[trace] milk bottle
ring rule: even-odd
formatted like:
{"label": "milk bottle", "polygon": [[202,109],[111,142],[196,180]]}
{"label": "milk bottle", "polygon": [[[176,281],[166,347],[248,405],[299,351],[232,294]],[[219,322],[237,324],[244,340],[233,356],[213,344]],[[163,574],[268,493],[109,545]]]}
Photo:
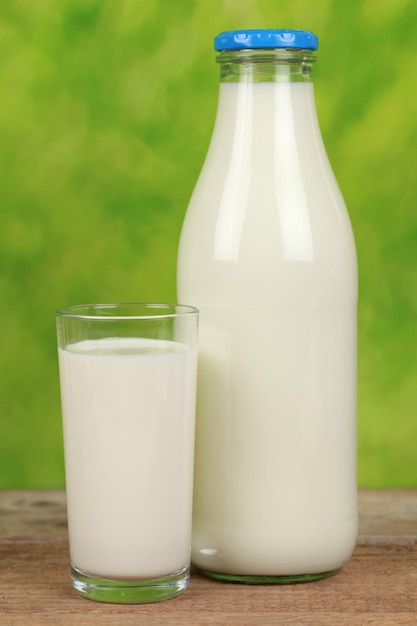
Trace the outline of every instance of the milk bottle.
{"label": "milk bottle", "polygon": [[178,253],[178,300],[191,303],[200,309],[199,359],[192,559],[198,570],[220,579],[247,582],[292,582],[313,580],[335,573],[352,554],[357,530],[356,483],[356,338],[357,266],[354,240],[348,214],[323,145],[316,114],[312,76],[318,38],[307,31],[251,30],[222,33],[214,41],[221,75],[217,117],[208,153],[186,214]]}

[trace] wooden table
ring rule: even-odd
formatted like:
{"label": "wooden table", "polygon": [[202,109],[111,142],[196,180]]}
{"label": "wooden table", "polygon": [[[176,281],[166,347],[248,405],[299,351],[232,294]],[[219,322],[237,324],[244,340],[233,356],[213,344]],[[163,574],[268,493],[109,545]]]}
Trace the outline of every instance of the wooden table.
{"label": "wooden table", "polygon": [[359,492],[360,530],[357,547],[350,562],[335,577],[311,583],[286,586],[253,586],[218,582],[193,573],[190,586],[184,594],[171,600],[149,605],[115,605],[98,603],[81,598],[70,586],[65,494],[60,491],[0,491],[0,626],[24,625],[41,626],[137,625],[190,626],[219,625],[284,626],[289,624],[299,626],[310,625],[318,626],[417,625],[417,489],[409,490],[363,490]]}

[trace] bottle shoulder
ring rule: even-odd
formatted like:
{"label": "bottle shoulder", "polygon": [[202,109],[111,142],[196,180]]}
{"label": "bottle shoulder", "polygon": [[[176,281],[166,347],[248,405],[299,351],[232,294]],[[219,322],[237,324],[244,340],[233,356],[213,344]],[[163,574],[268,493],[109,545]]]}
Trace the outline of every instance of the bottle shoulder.
{"label": "bottle shoulder", "polygon": [[[216,121],[209,148],[190,203],[189,211],[205,213],[201,219],[217,219],[217,214],[229,213],[235,216],[250,212],[252,206],[259,213],[273,203],[284,218],[286,214],[295,216],[302,206],[307,206],[311,215],[335,211],[341,217],[345,212],[345,206],[328,158],[318,125],[312,84],[284,83],[267,83],[221,84]],[[206,216],[208,203],[210,215]]]}
{"label": "bottle shoulder", "polygon": [[184,222],[179,251],[179,274],[194,273],[193,285],[200,281],[221,284],[264,285],[265,291],[269,283],[289,284],[295,281],[297,285],[319,283],[333,289],[337,280],[349,285],[349,293],[355,293],[356,252],[348,213],[325,151],[315,113],[313,85],[296,84],[243,86],[222,84],[217,119],[210,148],[192,196]]}

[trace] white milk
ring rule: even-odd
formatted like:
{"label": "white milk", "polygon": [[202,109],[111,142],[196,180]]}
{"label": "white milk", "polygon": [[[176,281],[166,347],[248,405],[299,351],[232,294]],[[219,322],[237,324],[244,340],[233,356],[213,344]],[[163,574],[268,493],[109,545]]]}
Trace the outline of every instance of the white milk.
{"label": "white milk", "polygon": [[178,299],[200,308],[198,390],[192,560],[198,567],[216,572],[246,575],[291,575],[326,572],[339,568],[351,555],[356,539],[356,323],[357,273],[355,247],[348,215],[325,153],[316,117],[312,83],[221,83],[219,107],[211,145],[184,222],[178,260]]}
{"label": "white milk", "polygon": [[151,578],[173,573],[189,565],[194,434],[196,351],[174,342],[139,339],[104,339],[79,342],[59,351],[68,505],[71,561],[74,566],[86,572],[108,578]]}

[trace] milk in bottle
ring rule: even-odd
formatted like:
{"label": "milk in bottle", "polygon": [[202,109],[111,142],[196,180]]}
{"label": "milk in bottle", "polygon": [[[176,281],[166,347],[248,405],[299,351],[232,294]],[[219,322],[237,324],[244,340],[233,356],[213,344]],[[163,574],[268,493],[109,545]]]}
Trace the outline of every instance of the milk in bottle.
{"label": "milk in bottle", "polygon": [[356,334],[357,270],[354,240],[348,214],[325,151],[316,115],[312,74],[317,38],[306,31],[261,30],[224,32],[215,39],[221,75],[217,117],[208,153],[189,205],[182,230],[178,258],[178,300],[191,303],[200,309],[199,360],[193,518],[193,562],[200,571],[221,579],[248,582],[285,582],[313,580],[336,572],[350,556],[355,545],[357,526],[356,491]]}

